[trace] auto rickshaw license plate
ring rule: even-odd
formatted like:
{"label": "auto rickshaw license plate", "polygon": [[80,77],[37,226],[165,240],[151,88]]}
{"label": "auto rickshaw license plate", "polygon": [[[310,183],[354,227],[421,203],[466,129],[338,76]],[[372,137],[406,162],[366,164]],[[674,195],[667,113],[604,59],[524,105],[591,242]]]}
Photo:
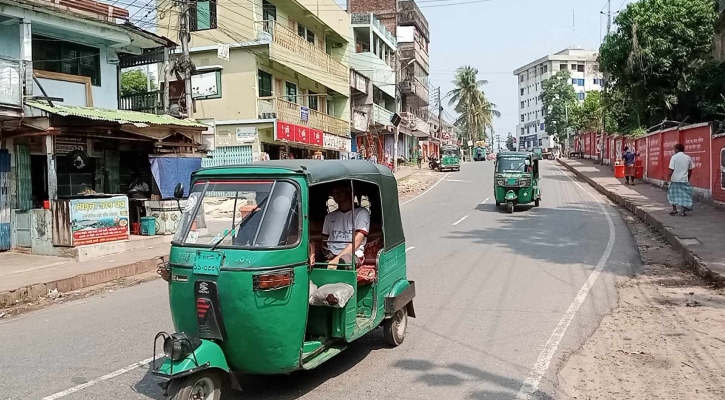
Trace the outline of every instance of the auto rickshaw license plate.
{"label": "auto rickshaw license plate", "polygon": [[192,270],[193,274],[204,275],[212,275],[217,276],[219,275],[223,257],[222,253],[214,251],[197,251],[193,264]]}
{"label": "auto rickshaw license plate", "polygon": [[518,179],[516,178],[511,178],[507,180],[507,184],[510,185],[516,185],[518,183]]}

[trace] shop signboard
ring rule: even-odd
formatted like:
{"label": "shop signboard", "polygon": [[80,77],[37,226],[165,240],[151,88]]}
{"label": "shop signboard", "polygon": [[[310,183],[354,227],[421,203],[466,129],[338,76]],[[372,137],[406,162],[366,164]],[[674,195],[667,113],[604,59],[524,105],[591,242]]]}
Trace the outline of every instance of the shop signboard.
{"label": "shop signboard", "polygon": [[280,121],[277,121],[275,132],[275,139],[279,141],[292,141],[294,137],[294,125]]}
{"label": "shop signboard", "polygon": [[309,140],[309,144],[313,146],[319,147],[323,147],[323,143],[324,133],[322,130],[314,129],[310,129]]}
{"label": "shop signboard", "polygon": [[87,139],[83,138],[73,137],[57,137],[55,141],[55,153],[59,155],[69,154],[71,152],[76,150],[80,150],[86,152],[88,147]]}
{"label": "shop signboard", "polygon": [[294,141],[298,143],[305,144],[309,144],[309,128],[305,126],[303,126],[295,125],[294,134]]}
{"label": "shop signboard", "polygon": [[257,134],[255,127],[236,127],[236,140],[237,144],[250,144],[255,142]]}
{"label": "shop signboard", "polygon": [[303,121],[307,122],[309,119],[309,108],[303,106],[301,107],[300,108],[300,117],[301,121]]}
{"label": "shop signboard", "polygon": [[74,246],[94,244],[128,239],[129,233],[129,211],[128,198],[124,195],[105,198],[77,199],[70,200],[70,221]]}

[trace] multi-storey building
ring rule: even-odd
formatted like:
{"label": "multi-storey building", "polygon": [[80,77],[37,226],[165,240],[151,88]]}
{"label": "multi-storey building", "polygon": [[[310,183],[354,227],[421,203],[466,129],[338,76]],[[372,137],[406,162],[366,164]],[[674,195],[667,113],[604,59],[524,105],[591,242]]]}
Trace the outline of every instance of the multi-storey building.
{"label": "multi-storey building", "polygon": [[[347,54],[350,31],[349,15],[332,0],[252,0],[244,2],[220,0],[192,2],[190,54],[196,69],[192,77],[193,117],[214,126],[215,136],[213,158],[204,163],[243,163],[256,159],[260,152],[266,152],[273,159],[293,157],[304,158],[322,154],[326,158],[335,158],[351,150],[350,131],[350,74]],[[174,35],[178,28],[178,12],[165,12],[162,8],[158,24],[161,34]],[[172,99],[183,99],[183,82],[178,80],[169,84]],[[229,49],[227,57],[219,57],[219,47]]]}
{"label": "multi-storey building", "polygon": [[561,70],[568,70],[571,74],[571,84],[574,88],[580,101],[584,100],[588,91],[601,90],[603,86],[603,74],[599,71],[597,59],[597,52],[575,48],[569,48],[551,55],[548,55],[515,70],[514,74],[518,79],[518,102],[519,120],[516,128],[517,142],[520,149],[528,149],[539,146],[544,147],[553,147],[553,142],[547,134],[544,119],[546,111],[540,98],[543,88],[542,83]]}
{"label": "multi-storey building", "polygon": [[[396,82],[400,99],[400,109],[403,120],[399,126],[398,151],[399,156],[406,159],[410,157],[410,152],[418,143],[418,139],[427,139],[429,135],[428,113],[429,97],[429,66],[428,49],[430,38],[428,22],[415,1],[411,0],[348,0],[348,10],[352,13],[372,13],[391,32],[396,36],[398,49],[397,58],[393,65],[394,73],[398,78]],[[391,135],[385,138],[385,154],[393,155],[393,139]]]}

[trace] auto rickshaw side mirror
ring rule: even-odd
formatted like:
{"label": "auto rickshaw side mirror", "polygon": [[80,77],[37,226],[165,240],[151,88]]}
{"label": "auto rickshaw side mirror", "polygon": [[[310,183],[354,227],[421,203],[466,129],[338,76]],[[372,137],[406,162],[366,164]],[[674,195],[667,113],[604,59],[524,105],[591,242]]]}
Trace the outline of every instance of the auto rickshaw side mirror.
{"label": "auto rickshaw side mirror", "polygon": [[181,200],[179,199],[183,198],[184,192],[184,187],[182,183],[177,183],[174,190],[174,198],[177,200]]}

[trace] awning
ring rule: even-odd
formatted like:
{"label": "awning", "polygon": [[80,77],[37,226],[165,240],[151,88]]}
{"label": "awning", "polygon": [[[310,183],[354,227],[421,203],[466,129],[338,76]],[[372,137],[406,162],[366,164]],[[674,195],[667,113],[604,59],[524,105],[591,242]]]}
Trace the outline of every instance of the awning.
{"label": "awning", "polygon": [[27,106],[60,116],[85,118],[98,121],[113,122],[123,125],[128,124],[141,128],[156,126],[183,127],[190,128],[197,130],[206,130],[208,126],[193,120],[176,118],[169,115],[158,115],[133,111],[108,109],[89,107],[71,106],[56,104],[54,106],[41,102],[31,100],[24,102]]}

